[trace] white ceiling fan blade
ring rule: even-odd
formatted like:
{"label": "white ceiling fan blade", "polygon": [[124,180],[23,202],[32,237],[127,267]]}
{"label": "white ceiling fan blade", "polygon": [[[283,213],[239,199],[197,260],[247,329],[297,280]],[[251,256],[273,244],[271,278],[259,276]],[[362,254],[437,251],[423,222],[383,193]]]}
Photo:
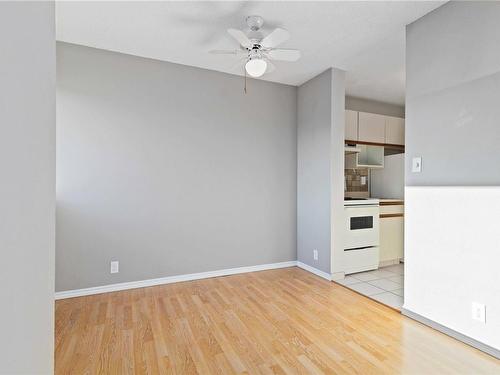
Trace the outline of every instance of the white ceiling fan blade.
{"label": "white ceiling fan blade", "polygon": [[288,31],[284,29],[280,28],[277,28],[268,35],[261,41],[261,45],[266,48],[271,48],[275,47],[289,39],[290,35]]}
{"label": "white ceiling fan blade", "polygon": [[244,51],[236,50],[210,50],[209,52],[210,54],[214,54],[219,55],[217,54],[228,55],[236,55],[241,53]]}
{"label": "white ceiling fan blade", "polygon": [[267,68],[265,73],[267,74],[272,72],[275,71],[276,68],[274,64],[273,65],[270,61],[266,61],[267,65]]}
{"label": "white ceiling fan blade", "polygon": [[248,48],[252,47],[252,43],[245,33],[243,31],[231,28],[227,30],[228,33],[239,42],[242,47]]}
{"label": "white ceiling fan blade", "polygon": [[234,64],[233,63],[229,69],[229,71],[239,73],[244,72],[246,60],[248,58],[244,57],[239,57]]}
{"label": "white ceiling fan blade", "polygon": [[299,50],[291,49],[272,49],[274,50],[270,50],[267,54],[269,58],[274,60],[289,61],[297,61],[301,56],[301,54]]}

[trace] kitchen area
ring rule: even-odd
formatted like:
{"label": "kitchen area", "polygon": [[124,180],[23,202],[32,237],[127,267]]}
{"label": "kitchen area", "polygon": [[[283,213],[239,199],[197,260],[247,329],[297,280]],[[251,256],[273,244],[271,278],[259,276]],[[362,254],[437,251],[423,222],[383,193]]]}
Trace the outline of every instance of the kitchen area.
{"label": "kitchen area", "polygon": [[359,293],[398,310],[403,305],[404,295],[404,181],[405,121],[403,117],[394,116],[349,109],[345,110],[345,130],[344,151],[345,155],[344,178],[344,220],[345,228],[344,235],[343,258],[345,279],[335,281]]}

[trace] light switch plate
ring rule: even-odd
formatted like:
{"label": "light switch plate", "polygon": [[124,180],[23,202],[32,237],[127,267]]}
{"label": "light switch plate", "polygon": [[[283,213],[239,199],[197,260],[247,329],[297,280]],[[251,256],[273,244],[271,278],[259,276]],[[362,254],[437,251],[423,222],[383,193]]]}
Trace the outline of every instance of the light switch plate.
{"label": "light switch plate", "polygon": [[421,172],[422,168],[422,158],[420,157],[413,157],[412,162],[412,172],[417,173]]}

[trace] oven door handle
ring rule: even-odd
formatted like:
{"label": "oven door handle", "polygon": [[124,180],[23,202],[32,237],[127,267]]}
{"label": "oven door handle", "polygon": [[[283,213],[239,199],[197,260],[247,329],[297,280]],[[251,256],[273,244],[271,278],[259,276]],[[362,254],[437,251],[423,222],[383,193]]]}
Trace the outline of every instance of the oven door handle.
{"label": "oven door handle", "polygon": [[370,208],[377,208],[381,207],[377,204],[371,204],[367,205],[359,204],[357,205],[346,205],[345,204],[344,209],[355,208],[365,208],[363,207]]}
{"label": "oven door handle", "polygon": [[350,251],[361,250],[373,248],[378,246],[365,246],[363,247],[359,247],[344,249],[344,251]]}

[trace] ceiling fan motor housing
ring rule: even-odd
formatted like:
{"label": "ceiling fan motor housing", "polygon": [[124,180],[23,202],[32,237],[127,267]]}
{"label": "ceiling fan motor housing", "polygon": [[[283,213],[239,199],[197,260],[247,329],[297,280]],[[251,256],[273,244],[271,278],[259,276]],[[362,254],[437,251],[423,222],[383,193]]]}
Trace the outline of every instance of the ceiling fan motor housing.
{"label": "ceiling fan motor housing", "polygon": [[248,53],[247,60],[248,61],[254,59],[262,59],[263,57],[263,55],[259,48],[255,48],[250,49]]}

